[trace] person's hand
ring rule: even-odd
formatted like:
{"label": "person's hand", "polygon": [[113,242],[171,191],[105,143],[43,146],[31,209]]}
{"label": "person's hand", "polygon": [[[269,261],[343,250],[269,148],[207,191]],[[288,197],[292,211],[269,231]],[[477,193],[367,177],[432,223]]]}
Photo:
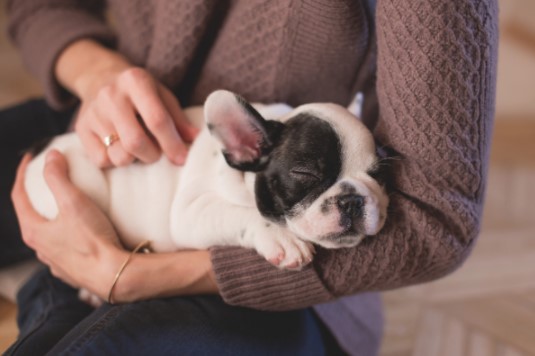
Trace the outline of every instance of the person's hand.
{"label": "person's hand", "polygon": [[[39,215],[34,209],[29,200],[24,187],[24,176],[30,157],[25,155],[18,169],[16,180],[12,192],[12,198],[19,221],[24,242],[35,251],[39,259],[50,267],[52,274],[74,287],[83,287],[106,301],[114,278],[122,263],[128,258],[129,252],[122,248],[112,224],[95,203],[69,181],[67,161],[59,152],[53,150],[47,154],[44,175],[58,206],[58,216],[50,221]],[[204,250],[198,251],[190,250],[170,253],[148,254],[140,254],[132,257],[127,267],[121,275],[113,291],[113,299],[117,302],[130,302],[157,297],[213,293],[218,292],[209,251]]]}
{"label": "person's hand", "polygon": [[[184,163],[187,152],[187,144],[192,142],[198,131],[186,118],[176,98],[169,89],[159,82],[145,69],[133,66],[118,54],[105,48],[90,40],[80,40],[67,48],[59,57],[56,70],[59,80],[80,98],[81,106],[76,119],[75,128],[90,159],[101,167],[126,165],[136,159],[146,163],[155,162],[162,152],[174,163],[179,165]],[[80,66],[80,61],[88,61],[87,65]],[[108,136],[108,145],[104,142]]]}
{"label": "person's hand", "polygon": [[56,199],[59,212],[56,218],[49,221],[38,214],[33,208],[27,196],[24,186],[24,174],[30,157],[26,154],[18,169],[17,176],[12,192],[12,198],[18,218],[24,242],[30,247],[35,250],[38,258],[50,267],[52,274],[74,287],[84,287],[100,297],[105,298],[113,277],[127,253],[120,245],[116,232],[108,219],[92,201],[72,184],[69,179],[67,163],[64,157],[57,151],[52,151],[48,154],[45,169],[45,178]]}
{"label": "person's hand", "polygon": [[[187,153],[187,144],[193,140],[197,131],[186,119],[175,97],[166,87],[153,78],[151,74],[141,68],[130,67],[120,71],[106,75],[107,79],[105,83],[94,86],[81,97],[82,103],[77,118],[75,129],[91,159],[101,167],[110,165],[121,166],[131,163],[135,159],[148,163],[156,161],[160,156],[160,148],[174,164],[183,164]],[[107,147],[103,142],[103,137],[116,134],[117,140]]]}

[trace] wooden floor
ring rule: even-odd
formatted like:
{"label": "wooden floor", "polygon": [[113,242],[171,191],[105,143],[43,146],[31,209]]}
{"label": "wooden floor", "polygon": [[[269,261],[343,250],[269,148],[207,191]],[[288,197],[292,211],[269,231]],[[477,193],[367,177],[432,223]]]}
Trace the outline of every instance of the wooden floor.
{"label": "wooden floor", "polygon": [[[528,91],[524,90],[514,93],[509,86],[504,90],[498,83],[498,94],[502,93],[498,101],[498,107],[482,233],[472,255],[461,269],[445,278],[435,282],[384,293],[386,325],[385,336],[381,352],[381,356],[407,356],[411,355],[432,356],[492,356],[535,355],[535,116],[535,101],[521,101]],[[38,86],[25,74],[14,52],[0,35],[0,107],[15,102],[28,95],[39,92]],[[16,312],[13,305],[0,300],[0,352],[13,342],[16,336],[15,318]],[[528,80],[528,74],[507,73],[501,83],[510,81],[517,75],[519,79],[531,83],[530,92],[535,100],[534,80]],[[501,64],[507,64],[507,69],[514,67],[511,57],[523,63],[531,63],[515,55],[499,59]],[[504,31],[501,40],[512,40]],[[507,41],[502,47],[509,51],[511,43]],[[0,25],[3,25],[3,11],[0,9]],[[511,0],[502,4],[512,4]]]}
{"label": "wooden floor", "polygon": [[16,313],[16,306],[0,298],[0,352],[5,351],[9,345],[11,345],[16,338],[17,334],[16,321],[15,323]]}

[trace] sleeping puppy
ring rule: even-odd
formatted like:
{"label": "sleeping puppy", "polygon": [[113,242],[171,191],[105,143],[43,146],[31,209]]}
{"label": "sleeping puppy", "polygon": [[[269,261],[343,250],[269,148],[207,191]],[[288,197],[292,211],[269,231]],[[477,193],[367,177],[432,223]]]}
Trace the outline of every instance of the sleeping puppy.
{"label": "sleeping puppy", "polygon": [[77,136],[71,133],[55,138],[48,147],[31,162],[26,173],[26,190],[35,209],[46,218],[53,219],[58,211],[53,197],[44,180],[43,171],[45,152],[53,148],[62,152],[67,158],[73,183],[90,196],[112,221],[124,245],[129,249],[148,239],[155,253],[180,249],[204,249],[214,246],[232,245],[253,248],[270,262],[281,268],[299,269],[312,260],[314,244],[327,248],[355,247],[365,236],[376,234],[385,224],[388,199],[383,187],[375,177],[379,166],[373,137],[367,128],[345,108],[334,104],[319,103],[304,105],[294,109],[284,105],[251,105],[239,96],[227,91],[219,90],[209,95],[203,107],[186,108],[185,113],[192,122],[204,128],[191,147],[186,163],[183,167],[174,166],[165,156],[153,164],[134,164],[124,167],[101,170],[89,161]]}

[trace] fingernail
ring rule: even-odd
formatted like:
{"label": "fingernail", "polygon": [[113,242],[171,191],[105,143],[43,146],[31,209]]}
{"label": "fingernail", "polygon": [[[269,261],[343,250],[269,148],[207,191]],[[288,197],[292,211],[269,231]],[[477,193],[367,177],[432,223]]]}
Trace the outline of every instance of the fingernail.
{"label": "fingernail", "polygon": [[196,127],[192,126],[191,126],[189,130],[188,135],[190,137],[187,137],[188,141],[188,142],[192,142],[198,135],[200,133],[200,129]]}
{"label": "fingernail", "polygon": [[185,162],[188,154],[188,150],[186,147],[182,147],[181,151],[175,158],[175,164],[179,165],[183,165]]}
{"label": "fingernail", "polygon": [[56,151],[52,151],[48,152],[45,158],[46,163],[52,162],[58,158],[58,155]]}
{"label": "fingernail", "polygon": [[175,156],[174,163],[177,165],[183,165],[185,162],[185,158],[186,158],[184,154],[182,154],[180,155],[176,157]]}

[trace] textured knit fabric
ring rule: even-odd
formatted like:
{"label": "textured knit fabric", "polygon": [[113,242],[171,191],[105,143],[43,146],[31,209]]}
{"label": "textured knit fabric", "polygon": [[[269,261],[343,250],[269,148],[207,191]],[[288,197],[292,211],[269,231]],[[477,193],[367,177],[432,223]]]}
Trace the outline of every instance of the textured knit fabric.
{"label": "textured knit fabric", "polygon": [[59,52],[71,42],[82,37],[89,37],[117,47],[132,63],[148,68],[154,75],[174,90],[183,105],[200,104],[210,91],[219,88],[231,89],[252,101],[270,102],[281,101],[293,105],[324,100],[347,105],[357,90],[366,93],[364,120],[381,144],[400,156],[392,161],[394,178],[387,224],[380,234],[351,249],[329,250],[319,249],[312,265],[297,273],[275,269],[253,251],[237,248],[213,248],[212,259],[222,297],[229,303],[269,310],[280,310],[303,307],[362,291],[389,289],[435,279],[452,271],[463,262],[472,248],[479,230],[494,109],[498,31],[496,0],[380,0],[375,11],[364,1],[334,0],[243,0],[225,1],[195,0],[110,0],[110,8],[116,27],[116,36],[104,24],[101,12],[103,4],[78,0],[17,0],[8,3],[11,15],[10,34],[21,50],[26,63],[44,85],[48,101],[58,109],[71,103],[69,96],[58,86],[51,73]]}

